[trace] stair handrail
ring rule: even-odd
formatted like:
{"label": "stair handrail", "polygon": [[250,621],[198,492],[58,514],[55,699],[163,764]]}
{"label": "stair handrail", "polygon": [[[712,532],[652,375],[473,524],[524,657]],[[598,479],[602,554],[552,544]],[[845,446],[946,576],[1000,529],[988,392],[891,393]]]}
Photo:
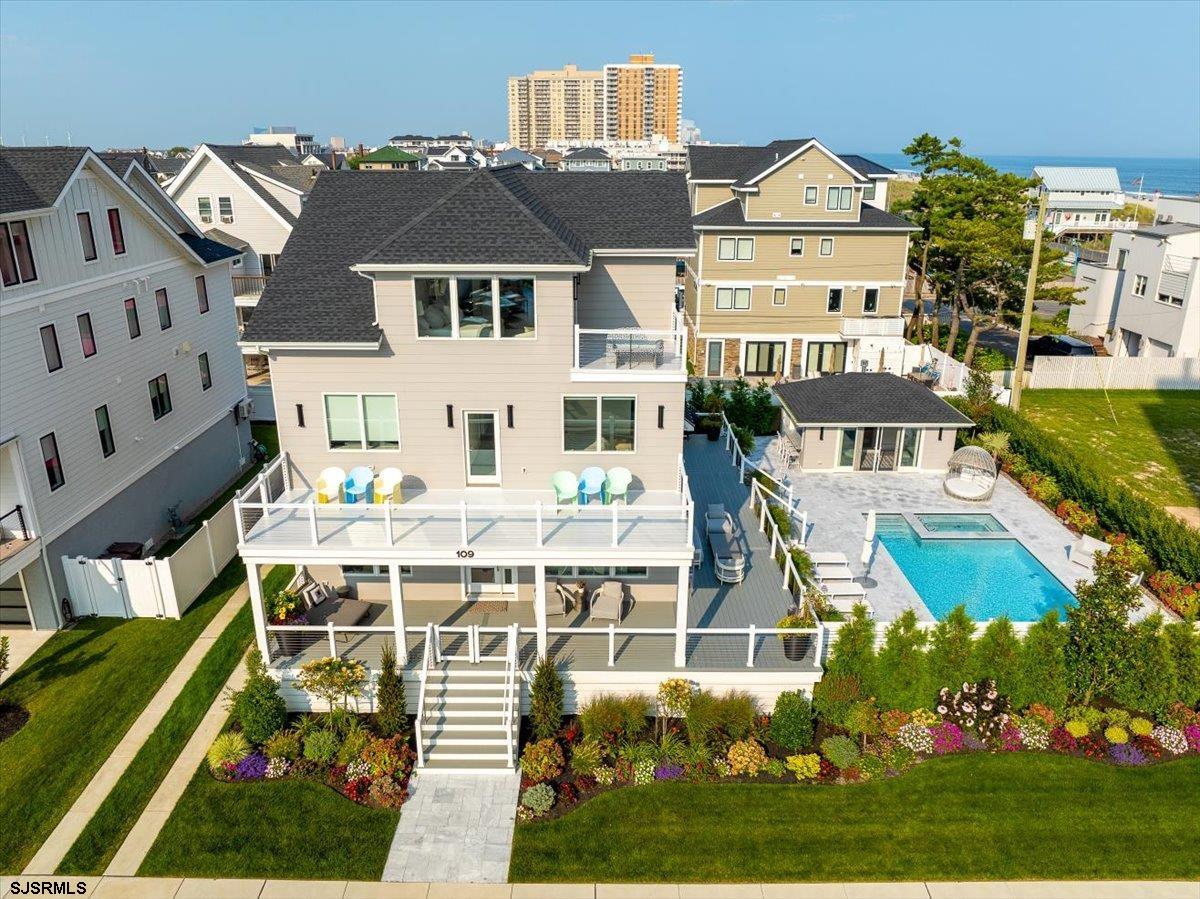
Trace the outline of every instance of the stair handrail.
{"label": "stair handrail", "polygon": [[518,653],[517,644],[518,625],[514,624],[508,628],[505,689],[506,695],[505,722],[505,729],[510,767],[515,767],[516,762],[515,753],[515,744],[516,740],[513,734],[514,722],[516,715],[516,673]]}
{"label": "stair handrail", "polygon": [[432,623],[427,623],[423,654],[419,675],[420,684],[417,711],[414,722],[415,740],[417,746],[418,762],[418,767],[424,767],[425,763],[423,737],[422,719],[425,715],[426,693],[428,678],[428,673],[432,664],[432,644],[434,636],[434,627]]}

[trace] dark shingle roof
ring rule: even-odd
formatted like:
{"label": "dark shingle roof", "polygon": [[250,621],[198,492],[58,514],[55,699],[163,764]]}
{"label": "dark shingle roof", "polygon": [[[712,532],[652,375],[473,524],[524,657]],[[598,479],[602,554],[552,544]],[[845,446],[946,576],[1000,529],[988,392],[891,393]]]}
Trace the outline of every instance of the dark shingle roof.
{"label": "dark shingle roof", "polygon": [[973,422],[925,386],[888,373],[846,373],[777,384],[773,389],[796,422],[801,425],[868,424],[920,425],[970,427]]}
{"label": "dark shingle roof", "polygon": [[0,148],[0,215],[47,208],[53,206],[87,148],[66,147],[11,148]]}
{"label": "dark shingle roof", "polygon": [[257,167],[268,173],[273,166],[289,164],[299,166],[296,156],[283,145],[270,146],[206,144],[209,150],[223,162],[258,196],[290,225],[295,225],[297,218],[290,210],[276,199],[250,172],[242,168],[240,164],[244,164],[251,168]]}
{"label": "dark shingle roof", "polygon": [[231,247],[210,238],[198,236],[189,232],[179,232],[179,236],[201,259],[205,263],[211,263],[243,254],[242,250]]}
{"label": "dark shingle roof", "polygon": [[865,203],[860,204],[859,220],[826,221],[812,220],[759,220],[749,221],[744,217],[741,204],[732,199],[695,215],[692,222],[696,228],[733,228],[750,227],[766,230],[802,230],[806,229],[823,231],[842,230],[887,230],[914,231],[918,229],[905,219]]}
{"label": "dark shingle roof", "polygon": [[609,161],[610,157],[602,150],[598,148],[589,148],[585,147],[569,151],[563,158],[567,160],[600,160]]}
{"label": "dark shingle roof", "polygon": [[[765,146],[716,146],[694,145],[688,147],[690,177],[694,180],[730,180],[743,184],[814,138],[776,140]],[[863,176],[896,174],[892,171],[861,156],[850,154],[837,154],[841,160]]]}
{"label": "dark shingle roof", "polygon": [[242,239],[234,236],[218,228],[211,228],[204,231],[204,236],[214,241],[239,250],[246,250],[250,247],[249,243]]}
{"label": "dark shingle roof", "polygon": [[253,172],[303,192],[308,192],[316,178],[322,171],[328,170],[328,166],[304,165],[300,164],[274,165],[266,167],[250,163],[240,163],[243,167]]}
{"label": "dark shingle roof", "polygon": [[371,282],[350,270],[356,263],[467,265],[587,265],[592,249],[684,249],[694,246],[685,181],[678,173],[535,173],[516,165],[464,172],[396,172],[388,179],[357,172],[328,172],[318,180],[242,339],[253,342],[377,342],[382,334],[376,324]]}

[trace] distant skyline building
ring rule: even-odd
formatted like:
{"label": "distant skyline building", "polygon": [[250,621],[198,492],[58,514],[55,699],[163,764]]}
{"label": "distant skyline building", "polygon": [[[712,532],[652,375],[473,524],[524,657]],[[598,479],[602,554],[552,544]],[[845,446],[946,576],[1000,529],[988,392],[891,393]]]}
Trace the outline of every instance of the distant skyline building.
{"label": "distant skyline building", "polygon": [[682,70],[678,64],[655,63],[654,54],[631,54],[627,63],[606,64],[602,71],[582,70],[572,63],[555,70],[537,70],[523,76],[513,76],[508,79],[508,143],[528,149],[553,143],[584,143],[600,141],[649,141],[659,136],[671,143],[679,143],[682,130]]}

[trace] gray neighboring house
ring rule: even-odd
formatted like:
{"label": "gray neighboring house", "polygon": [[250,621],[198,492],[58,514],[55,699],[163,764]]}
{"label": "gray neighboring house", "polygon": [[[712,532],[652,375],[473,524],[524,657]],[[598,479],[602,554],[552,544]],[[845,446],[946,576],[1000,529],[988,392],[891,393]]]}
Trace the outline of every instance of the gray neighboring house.
{"label": "gray neighboring house", "polygon": [[542,159],[519,148],[514,147],[503,151],[495,156],[490,163],[493,167],[518,164],[531,171],[543,171],[545,167]]}
{"label": "gray neighboring house", "polygon": [[560,165],[560,170],[566,172],[607,172],[612,170],[612,160],[604,151],[598,148],[587,147],[570,151],[563,156]]}
{"label": "gray neighboring house", "polygon": [[249,462],[249,430],[230,271],[240,252],[203,236],[136,160],[116,160],[117,171],[88,148],[0,148],[0,519],[0,626],[51,630],[61,625],[60,601],[68,596],[76,615],[98,611],[90,597],[70,595],[64,558],[101,556],[113,543],[152,544],[167,534],[171,506],[186,520],[234,480]]}

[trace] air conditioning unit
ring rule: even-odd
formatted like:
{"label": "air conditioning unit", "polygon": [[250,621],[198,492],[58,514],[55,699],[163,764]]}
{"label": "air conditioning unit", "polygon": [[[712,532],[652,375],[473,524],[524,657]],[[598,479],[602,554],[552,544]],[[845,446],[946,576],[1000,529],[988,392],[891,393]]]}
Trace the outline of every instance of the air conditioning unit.
{"label": "air conditioning unit", "polygon": [[254,410],[254,404],[252,399],[248,398],[244,398],[235,406],[235,415],[239,421],[245,420],[249,420]]}

